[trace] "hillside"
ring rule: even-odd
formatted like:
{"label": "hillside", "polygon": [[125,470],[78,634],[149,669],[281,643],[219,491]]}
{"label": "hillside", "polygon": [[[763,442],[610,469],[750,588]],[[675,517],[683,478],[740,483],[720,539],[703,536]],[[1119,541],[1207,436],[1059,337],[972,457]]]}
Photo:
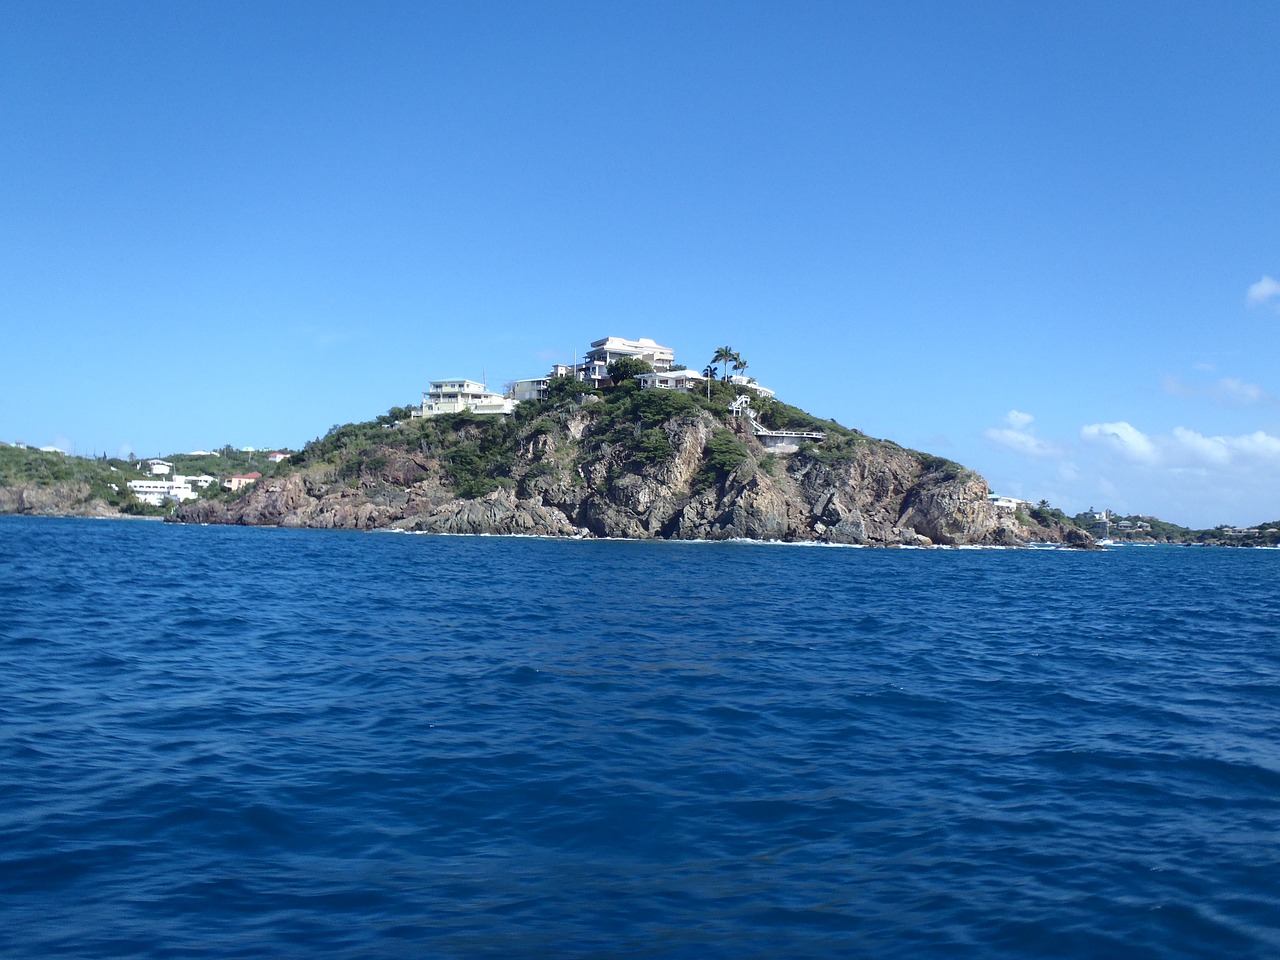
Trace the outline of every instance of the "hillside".
{"label": "hillside", "polygon": [[[129,516],[168,516],[172,511],[171,506],[153,507],[139,501],[128,487],[128,481],[149,477],[141,461],[116,458],[88,458],[0,443],[0,514],[102,517]],[[165,459],[173,465],[173,473],[192,475],[210,474],[219,477],[253,470],[269,477],[277,469],[261,453],[224,449],[218,453],[168,455]],[[216,484],[200,494],[211,499],[227,499],[229,495]]]}
{"label": "hillside", "polygon": [[179,521],[361,529],[389,528],[425,532],[694,539],[744,538],[886,545],[1013,544],[1035,539],[1090,541],[1073,527],[1026,525],[990,505],[984,478],[958,464],[875,439],[773,400],[752,398],[760,424],[769,429],[822,430],[827,438],[789,455],[767,452],[747,421],[729,415],[729,404],[744,389],[716,382],[710,398],[664,390],[640,390],[633,381],[598,393],[570,380],[556,385],[550,401],[521,403],[509,419],[462,414],[409,420],[401,408],[370,422],[335,427],[237,500],[185,503],[176,513]]}

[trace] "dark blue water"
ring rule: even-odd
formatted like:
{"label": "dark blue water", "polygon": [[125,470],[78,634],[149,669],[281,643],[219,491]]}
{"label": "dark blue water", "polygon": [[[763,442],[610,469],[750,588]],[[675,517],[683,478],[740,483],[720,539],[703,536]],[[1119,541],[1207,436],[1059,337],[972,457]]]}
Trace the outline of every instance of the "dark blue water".
{"label": "dark blue water", "polygon": [[1161,548],[1085,553],[1037,551],[884,551],[767,546],[449,538],[0,518],[0,957],[845,957],[1277,957],[1280,944],[1280,552]]}

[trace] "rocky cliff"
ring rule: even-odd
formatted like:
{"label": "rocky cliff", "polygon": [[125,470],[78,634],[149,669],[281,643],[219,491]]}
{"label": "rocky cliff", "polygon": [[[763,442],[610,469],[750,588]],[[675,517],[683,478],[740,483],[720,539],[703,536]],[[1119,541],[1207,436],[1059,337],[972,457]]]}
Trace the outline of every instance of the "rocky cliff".
{"label": "rocky cliff", "polygon": [[[263,480],[234,502],[207,500],[182,505],[176,519],[185,522],[361,529],[390,528],[424,532],[693,539],[743,538],[875,545],[1018,544],[1028,539],[1029,529],[989,504],[984,478],[960,466],[833,426],[825,442],[786,456],[765,451],[748,422],[723,416],[680,395],[650,396],[654,390],[587,405],[569,403],[523,411],[510,421],[463,416],[345,428],[309,445],[296,468],[286,476]],[[1062,539],[1049,531],[1038,531],[1038,538]]]}
{"label": "rocky cliff", "polygon": [[93,495],[89,484],[76,481],[67,481],[49,484],[17,483],[10,485],[0,484],[0,514],[15,514],[45,516],[114,517],[122,515],[116,507]]}

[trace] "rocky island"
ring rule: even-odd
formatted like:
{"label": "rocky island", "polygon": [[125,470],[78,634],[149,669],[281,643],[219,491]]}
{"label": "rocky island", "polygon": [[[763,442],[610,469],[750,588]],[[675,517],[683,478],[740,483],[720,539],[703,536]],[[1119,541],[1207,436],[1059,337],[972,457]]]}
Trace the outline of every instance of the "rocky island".
{"label": "rocky island", "polygon": [[[419,418],[397,408],[374,421],[336,427],[235,499],[205,498],[182,504],[172,518],[180,522],[473,534],[507,534],[720,540],[733,538],[868,545],[1018,545],[1031,540],[1089,544],[1088,533],[1051,520],[1046,526],[992,504],[985,479],[959,464],[866,436],[726,381],[707,381],[706,393],[644,388],[630,376],[600,391],[567,377],[550,381],[545,400],[520,402],[508,416],[480,416],[468,411]],[[807,438],[791,445],[771,443],[777,436]]]}

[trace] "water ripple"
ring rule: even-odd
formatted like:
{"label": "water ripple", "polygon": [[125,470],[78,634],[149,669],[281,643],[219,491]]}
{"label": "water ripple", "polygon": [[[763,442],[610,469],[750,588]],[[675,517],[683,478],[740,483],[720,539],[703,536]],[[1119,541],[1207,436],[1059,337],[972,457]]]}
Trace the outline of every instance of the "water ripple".
{"label": "water ripple", "polygon": [[1280,807],[1276,552],[1159,549],[1105,553],[798,550],[749,544],[697,545],[410,537],[0,518],[0,950],[11,957],[611,956],[634,957],[979,956],[1269,957],[1280,953],[1275,826]]}

